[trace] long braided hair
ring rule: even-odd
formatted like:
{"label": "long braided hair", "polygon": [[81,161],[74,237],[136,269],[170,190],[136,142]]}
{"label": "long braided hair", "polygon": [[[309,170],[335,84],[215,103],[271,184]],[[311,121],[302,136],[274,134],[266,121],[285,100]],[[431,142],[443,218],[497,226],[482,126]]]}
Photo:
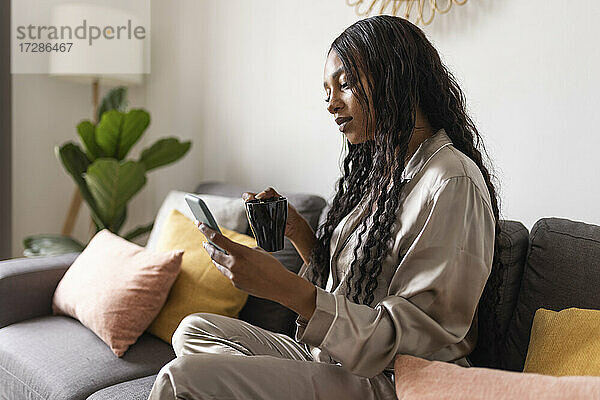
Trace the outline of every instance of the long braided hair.
{"label": "long braided hair", "polygon": [[[350,26],[333,42],[329,51],[335,51],[342,62],[349,85],[367,116],[366,133],[374,122],[374,139],[358,144],[346,141],[347,153],[343,161],[343,173],[336,184],[336,192],[325,222],[317,229],[317,242],[311,254],[305,277],[324,289],[329,274],[330,242],[334,229],[344,217],[354,209],[363,198],[368,197],[367,215],[357,227],[359,233],[349,272],[347,295],[354,303],[372,305],[383,263],[392,235],[392,225],[396,219],[403,187],[402,174],[410,140],[415,124],[415,112],[418,106],[426,116],[434,132],[443,128],[457,149],[472,159],[480,169],[488,188],[496,221],[494,257],[491,276],[479,304],[479,309],[489,315],[495,301],[500,274],[493,272],[499,268],[498,241],[500,233],[498,196],[489,171],[482,159],[482,151],[488,156],[477,129],[466,111],[465,97],[452,73],[443,64],[437,52],[421,30],[405,19],[383,15],[363,19]],[[367,218],[372,216],[372,226],[367,230]],[[366,78],[367,88],[361,82],[360,76]],[[359,251],[370,256],[359,258]],[[374,121],[369,118],[372,108]]]}

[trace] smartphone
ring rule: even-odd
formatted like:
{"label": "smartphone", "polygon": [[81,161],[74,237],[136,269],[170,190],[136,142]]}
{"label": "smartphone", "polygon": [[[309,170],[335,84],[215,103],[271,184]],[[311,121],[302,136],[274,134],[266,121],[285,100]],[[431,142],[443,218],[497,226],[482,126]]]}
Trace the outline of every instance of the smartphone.
{"label": "smartphone", "polygon": [[[200,198],[192,194],[185,194],[185,200],[187,203],[194,216],[197,220],[202,222],[209,226],[212,229],[220,233],[221,232],[217,223],[205,202]],[[218,250],[226,254],[228,254],[225,250],[221,248],[207,238],[208,241]]]}

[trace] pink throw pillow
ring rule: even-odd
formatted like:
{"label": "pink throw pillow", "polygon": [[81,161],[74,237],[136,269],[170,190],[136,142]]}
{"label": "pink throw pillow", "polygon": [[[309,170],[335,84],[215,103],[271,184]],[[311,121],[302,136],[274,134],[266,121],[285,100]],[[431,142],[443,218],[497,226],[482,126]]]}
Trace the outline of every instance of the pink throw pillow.
{"label": "pink throw pillow", "polygon": [[77,319],[105,342],[118,357],[122,356],[130,345],[134,344],[158,314],[165,302],[169,291],[180,270],[183,250],[164,252],[151,251],[130,242],[105,229],[96,234],[63,276],[54,294],[52,307],[53,313],[70,316]]}
{"label": "pink throw pillow", "polygon": [[424,359],[406,355],[400,355],[395,360],[395,381],[398,400],[409,400],[414,399],[425,400],[429,399],[462,400],[511,400],[515,399],[524,400],[558,400],[575,399],[580,400],[600,398],[600,377],[574,376],[557,377],[530,373],[514,372],[486,368],[464,367],[451,363],[436,361],[429,361]]}

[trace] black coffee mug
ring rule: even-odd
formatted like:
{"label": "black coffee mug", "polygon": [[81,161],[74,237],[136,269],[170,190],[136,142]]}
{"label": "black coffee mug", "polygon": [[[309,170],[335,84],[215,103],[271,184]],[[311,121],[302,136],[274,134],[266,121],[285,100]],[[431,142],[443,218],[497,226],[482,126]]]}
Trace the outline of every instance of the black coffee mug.
{"label": "black coffee mug", "polygon": [[258,245],[266,251],[271,252],[282,250],[284,246],[284,237],[288,211],[287,198],[283,197],[273,197],[266,199],[256,199],[250,200],[245,202],[247,216],[249,223]]}

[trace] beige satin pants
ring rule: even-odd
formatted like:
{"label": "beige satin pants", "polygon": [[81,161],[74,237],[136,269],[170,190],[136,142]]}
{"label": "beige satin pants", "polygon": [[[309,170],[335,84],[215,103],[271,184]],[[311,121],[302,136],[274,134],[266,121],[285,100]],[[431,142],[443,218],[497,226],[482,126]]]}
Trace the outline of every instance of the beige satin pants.
{"label": "beige satin pants", "polygon": [[382,394],[382,389],[374,386],[368,378],[355,375],[337,365],[315,361],[312,356],[302,344],[283,334],[277,334],[237,319],[206,313],[196,313],[184,318],[173,335],[172,344],[177,357],[160,370],[150,393],[149,400],[170,400],[174,399],[197,400],[271,400],[322,399],[367,400],[396,399],[392,381]]}

